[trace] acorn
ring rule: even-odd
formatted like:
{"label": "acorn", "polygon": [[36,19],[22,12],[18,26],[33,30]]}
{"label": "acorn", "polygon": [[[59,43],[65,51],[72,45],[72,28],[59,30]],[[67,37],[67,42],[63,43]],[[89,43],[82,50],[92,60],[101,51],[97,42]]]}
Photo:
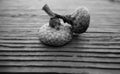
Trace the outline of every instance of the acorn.
{"label": "acorn", "polygon": [[72,14],[68,15],[60,15],[55,13],[55,16],[59,18],[63,19],[64,22],[71,24],[73,33],[76,34],[80,34],[86,32],[89,26],[90,22],[90,14],[87,8],[85,7],[80,7],[76,9]]}
{"label": "acorn", "polygon": [[68,24],[61,21],[59,18],[55,17],[54,13],[50,10],[47,4],[45,6],[44,4],[43,10],[50,16],[49,23],[45,24],[41,27],[40,26],[39,33],[39,38],[42,43],[47,45],[54,46],[62,46],[68,43],[72,40],[72,34],[71,29],[72,29],[71,25]]}

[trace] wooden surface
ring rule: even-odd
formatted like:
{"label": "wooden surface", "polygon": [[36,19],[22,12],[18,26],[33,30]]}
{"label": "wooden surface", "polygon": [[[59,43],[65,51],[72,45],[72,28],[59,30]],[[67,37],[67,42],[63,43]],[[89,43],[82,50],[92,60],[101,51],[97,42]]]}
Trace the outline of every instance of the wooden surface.
{"label": "wooden surface", "polygon": [[39,41],[38,32],[39,28],[44,24],[48,22],[49,19],[46,13],[45,13],[40,9],[43,0],[0,0],[0,72],[40,72],[63,73],[92,74],[119,74],[120,72],[120,6],[119,2],[113,2],[113,0],[60,0],[48,0],[48,4],[52,9],[54,11],[61,14],[66,14],[71,12],[76,8],[80,6],[85,6],[89,8],[91,16],[91,23],[89,28],[86,33],[82,34],[77,37],[74,37],[73,41],[68,44],[65,46],[56,48],[54,47],[49,47],[44,45]]}

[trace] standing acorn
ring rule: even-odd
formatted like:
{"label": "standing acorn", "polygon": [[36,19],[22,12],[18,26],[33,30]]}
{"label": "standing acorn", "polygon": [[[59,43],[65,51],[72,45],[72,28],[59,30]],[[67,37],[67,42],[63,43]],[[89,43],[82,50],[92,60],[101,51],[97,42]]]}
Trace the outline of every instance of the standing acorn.
{"label": "standing acorn", "polygon": [[63,15],[56,14],[56,17],[63,19],[63,21],[68,23],[71,24],[72,28],[72,32],[76,34],[80,34],[86,32],[87,28],[88,29],[90,22],[90,15],[88,9],[85,7],[80,7],[74,11],[71,15],[67,15],[63,16]]}
{"label": "standing acorn", "polygon": [[55,15],[50,9],[47,4],[45,5],[44,5],[43,9],[50,17],[49,23],[45,24],[40,28],[39,33],[39,38],[41,42],[47,45],[54,46],[61,46],[66,44],[72,40],[72,38],[71,25],[67,24],[68,23],[61,22],[59,18],[55,17]]}

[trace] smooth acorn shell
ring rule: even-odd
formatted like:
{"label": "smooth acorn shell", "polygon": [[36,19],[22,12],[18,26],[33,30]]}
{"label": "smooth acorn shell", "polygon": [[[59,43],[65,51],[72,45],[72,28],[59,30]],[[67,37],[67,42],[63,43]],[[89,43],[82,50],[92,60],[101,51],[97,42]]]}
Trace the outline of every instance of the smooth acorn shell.
{"label": "smooth acorn shell", "polygon": [[72,27],[73,29],[72,30],[73,32],[78,34],[86,32],[87,28],[88,29],[90,22],[90,15],[88,9],[85,7],[81,7],[77,9],[69,16],[71,17],[73,22]]}
{"label": "smooth acorn shell", "polygon": [[59,29],[52,28],[49,24],[49,23],[45,24],[39,29],[39,38],[42,43],[47,45],[54,46],[61,46],[66,44],[72,40],[71,26],[68,24],[62,23],[59,28]]}

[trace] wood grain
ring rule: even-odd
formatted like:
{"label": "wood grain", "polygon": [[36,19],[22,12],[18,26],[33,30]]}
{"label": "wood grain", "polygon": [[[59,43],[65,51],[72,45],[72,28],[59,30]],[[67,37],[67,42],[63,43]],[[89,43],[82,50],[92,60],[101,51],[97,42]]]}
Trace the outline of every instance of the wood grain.
{"label": "wood grain", "polygon": [[0,72],[30,72],[49,73],[53,73],[84,74],[119,74],[120,72],[120,12],[120,6],[118,2],[117,3],[110,0],[73,0],[63,0],[65,1],[59,0],[48,0],[48,4],[52,9],[54,11],[61,14],[67,14],[71,12],[75,9],[80,6],[87,6],[90,11],[91,17],[91,21],[90,26],[86,33],[74,37],[74,39],[68,44],[62,47],[51,47],[43,45],[39,40],[39,33],[38,31],[40,27],[44,24],[48,22],[49,18],[46,13],[43,12],[40,8],[42,1],[43,0],[0,0]]}

